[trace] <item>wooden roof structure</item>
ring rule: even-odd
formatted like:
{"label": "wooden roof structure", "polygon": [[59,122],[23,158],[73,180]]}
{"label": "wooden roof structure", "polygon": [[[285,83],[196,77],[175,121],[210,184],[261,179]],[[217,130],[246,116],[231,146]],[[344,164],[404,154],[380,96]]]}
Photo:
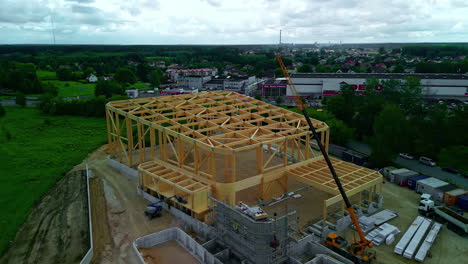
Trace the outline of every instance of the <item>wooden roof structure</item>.
{"label": "wooden roof structure", "polygon": [[[257,197],[267,201],[288,192],[288,179],[294,179],[334,195],[334,197],[324,201],[324,208],[341,201],[336,187],[320,152],[312,147],[316,143],[304,117],[300,114],[233,92],[221,91],[202,93],[142,98],[109,102],[106,106],[106,115],[110,156],[130,166],[139,166],[139,187],[163,199],[175,195],[181,196],[189,202],[180,206],[191,211],[198,219],[203,219],[209,209],[206,201],[209,194],[217,199],[233,205],[247,193],[256,192]],[[346,162],[332,159],[336,170],[349,196],[365,190],[371,189],[381,182],[381,176],[377,172]],[[323,121],[312,120],[322,143],[328,152],[329,128]]]}
{"label": "wooden roof structure", "polygon": [[[195,139],[199,146],[218,149],[243,150],[245,146],[250,146],[293,135],[299,136],[309,134],[307,122],[302,115],[234,92],[216,91],[212,92],[135,99],[109,102],[106,107],[132,119],[151,124],[152,127],[172,132],[176,136]],[[312,121],[317,130],[329,129],[324,122],[312,119]]]}
{"label": "wooden roof structure", "polygon": [[[327,206],[328,206],[342,200],[339,190],[323,157],[315,159],[300,166],[291,168],[287,170],[287,176],[299,181],[331,194],[335,195],[335,196],[325,201]],[[377,171],[363,167],[347,162],[333,158],[330,159],[344,189],[348,196],[351,196],[367,189],[382,182],[382,175]]]}

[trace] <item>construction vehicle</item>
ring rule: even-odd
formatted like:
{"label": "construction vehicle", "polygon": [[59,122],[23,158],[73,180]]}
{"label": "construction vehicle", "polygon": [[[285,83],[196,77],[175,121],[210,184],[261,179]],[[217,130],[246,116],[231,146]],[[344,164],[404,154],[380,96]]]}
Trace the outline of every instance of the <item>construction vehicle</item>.
{"label": "construction vehicle", "polygon": [[468,218],[465,216],[463,211],[459,212],[453,209],[446,206],[435,206],[435,202],[431,199],[431,195],[427,194],[422,194],[420,202],[418,208],[419,213],[424,216],[430,218],[434,219],[438,222],[442,223],[446,222],[449,229],[460,235],[464,236],[468,235]]}
{"label": "construction vehicle", "polygon": [[174,198],[180,203],[184,204],[188,203],[182,197],[173,195],[175,196],[168,197],[163,200],[159,200],[156,202],[147,205],[145,212],[144,211],[145,216],[146,216],[150,219],[156,218],[161,216],[162,214],[163,207],[163,203],[167,202]]}
{"label": "construction vehicle", "polygon": [[356,263],[372,263],[375,258],[375,252],[367,249],[373,247],[373,243],[366,239],[361,227],[360,226],[355,212],[338,177],[329,157],[323,145],[319,139],[319,136],[315,129],[309,116],[303,98],[298,94],[294,84],[291,79],[289,74],[280,56],[275,56],[280,66],[295,99],[298,110],[301,111],[304,116],[316,142],[325,160],[332,175],[345,204],[353,225],[354,225],[359,235],[359,241],[355,241],[348,246],[348,242],[344,243],[345,239],[335,233],[332,233],[328,235],[325,241],[325,245],[341,255],[351,260]]}

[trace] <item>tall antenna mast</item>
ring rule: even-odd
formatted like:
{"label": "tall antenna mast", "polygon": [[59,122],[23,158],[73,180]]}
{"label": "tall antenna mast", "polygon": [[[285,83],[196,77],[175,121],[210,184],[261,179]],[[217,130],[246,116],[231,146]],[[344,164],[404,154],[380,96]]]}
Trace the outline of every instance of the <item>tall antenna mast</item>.
{"label": "tall antenna mast", "polygon": [[54,46],[56,44],[55,31],[53,16],[53,14],[51,14],[51,22],[52,30],[51,28],[53,37],[53,42]]}
{"label": "tall antenna mast", "polygon": [[50,19],[51,27],[51,31],[53,39],[53,43],[55,46],[56,42],[55,34],[54,17],[53,19],[54,13],[54,7],[53,5],[49,5]]}
{"label": "tall antenna mast", "polygon": [[279,41],[279,45],[281,45],[282,41],[282,31],[280,28],[280,34]]}

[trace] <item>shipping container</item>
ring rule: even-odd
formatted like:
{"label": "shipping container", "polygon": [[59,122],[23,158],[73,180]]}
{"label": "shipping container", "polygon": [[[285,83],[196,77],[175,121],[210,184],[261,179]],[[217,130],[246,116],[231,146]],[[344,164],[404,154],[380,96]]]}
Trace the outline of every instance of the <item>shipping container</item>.
{"label": "shipping container", "polygon": [[424,175],[420,175],[418,176],[412,177],[408,179],[408,187],[411,189],[415,190],[416,188],[417,183],[419,180],[423,180],[429,178],[429,176]]}
{"label": "shipping container", "polygon": [[367,163],[368,157],[366,156],[353,151],[348,150],[343,152],[342,157],[343,160],[346,161],[353,163],[360,166],[363,166],[366,161]]}
{"label": "shipping container", "polygon": [[460,196],[467,194],[467,191],[463,189],[456,189],[445,193],[444,196],[444,203],[449,206],[454,206],[456,203],[457,198]]}
{"label": "shipping container", "polygon": [[424,193],[428,193],[433,197],[437,194],[436,188],[442,187],[443,186],[448,185],[448,183],[443,181],[436,178],[430,177],[430,178],[419,180],[416,185],[416,191],[421,194]]}
{"label": "shipping container", "polygon": [[459,196],[456,203],[457,207],[464,210],[468,210],[468,195],[462,195],[464,196]]}
{"label": "shipping container", "polygon": [[386,178],[389,179],[390,175],[390,172],[394,170],[396,170],[398,169],[392,166],[387,166],[389,167],[384,167],[382,171],[382,175]]}
{"label": "shipping container", "polygon": [[434,201],[436,201],[440,203],[443,203],[444,199],[444,194],[447,192],[457,189],[458,188],[450,184],[449,184],[441,187],[435,188],[433,197]]}
{"label": "shipping container", "polygon": [[408,184],[408,179],[412,177],[414,177],[418,175],[418,173],[407,169],[397,169],[399,170],[394,170],[390,172],[390,181],[401,186],[407,186]]}

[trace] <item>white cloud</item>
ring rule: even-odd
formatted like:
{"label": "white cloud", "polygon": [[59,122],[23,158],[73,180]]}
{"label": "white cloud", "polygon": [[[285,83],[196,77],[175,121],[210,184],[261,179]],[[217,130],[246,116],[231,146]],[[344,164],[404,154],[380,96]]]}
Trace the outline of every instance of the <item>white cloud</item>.
{"label": "white cloud", "polygon": [[168,1],[154,0],[1,0],[0,5],[0,43],[51,43],[51,16],[54,21],[57,43],[82,43],[151,44],[224,44],[277,43],[279,36],[279,30],[283,28],[283,41],[299,43],[328,42],[370,42],[467,41],[468,5],[466,0],[274,0],[172,0]]}

